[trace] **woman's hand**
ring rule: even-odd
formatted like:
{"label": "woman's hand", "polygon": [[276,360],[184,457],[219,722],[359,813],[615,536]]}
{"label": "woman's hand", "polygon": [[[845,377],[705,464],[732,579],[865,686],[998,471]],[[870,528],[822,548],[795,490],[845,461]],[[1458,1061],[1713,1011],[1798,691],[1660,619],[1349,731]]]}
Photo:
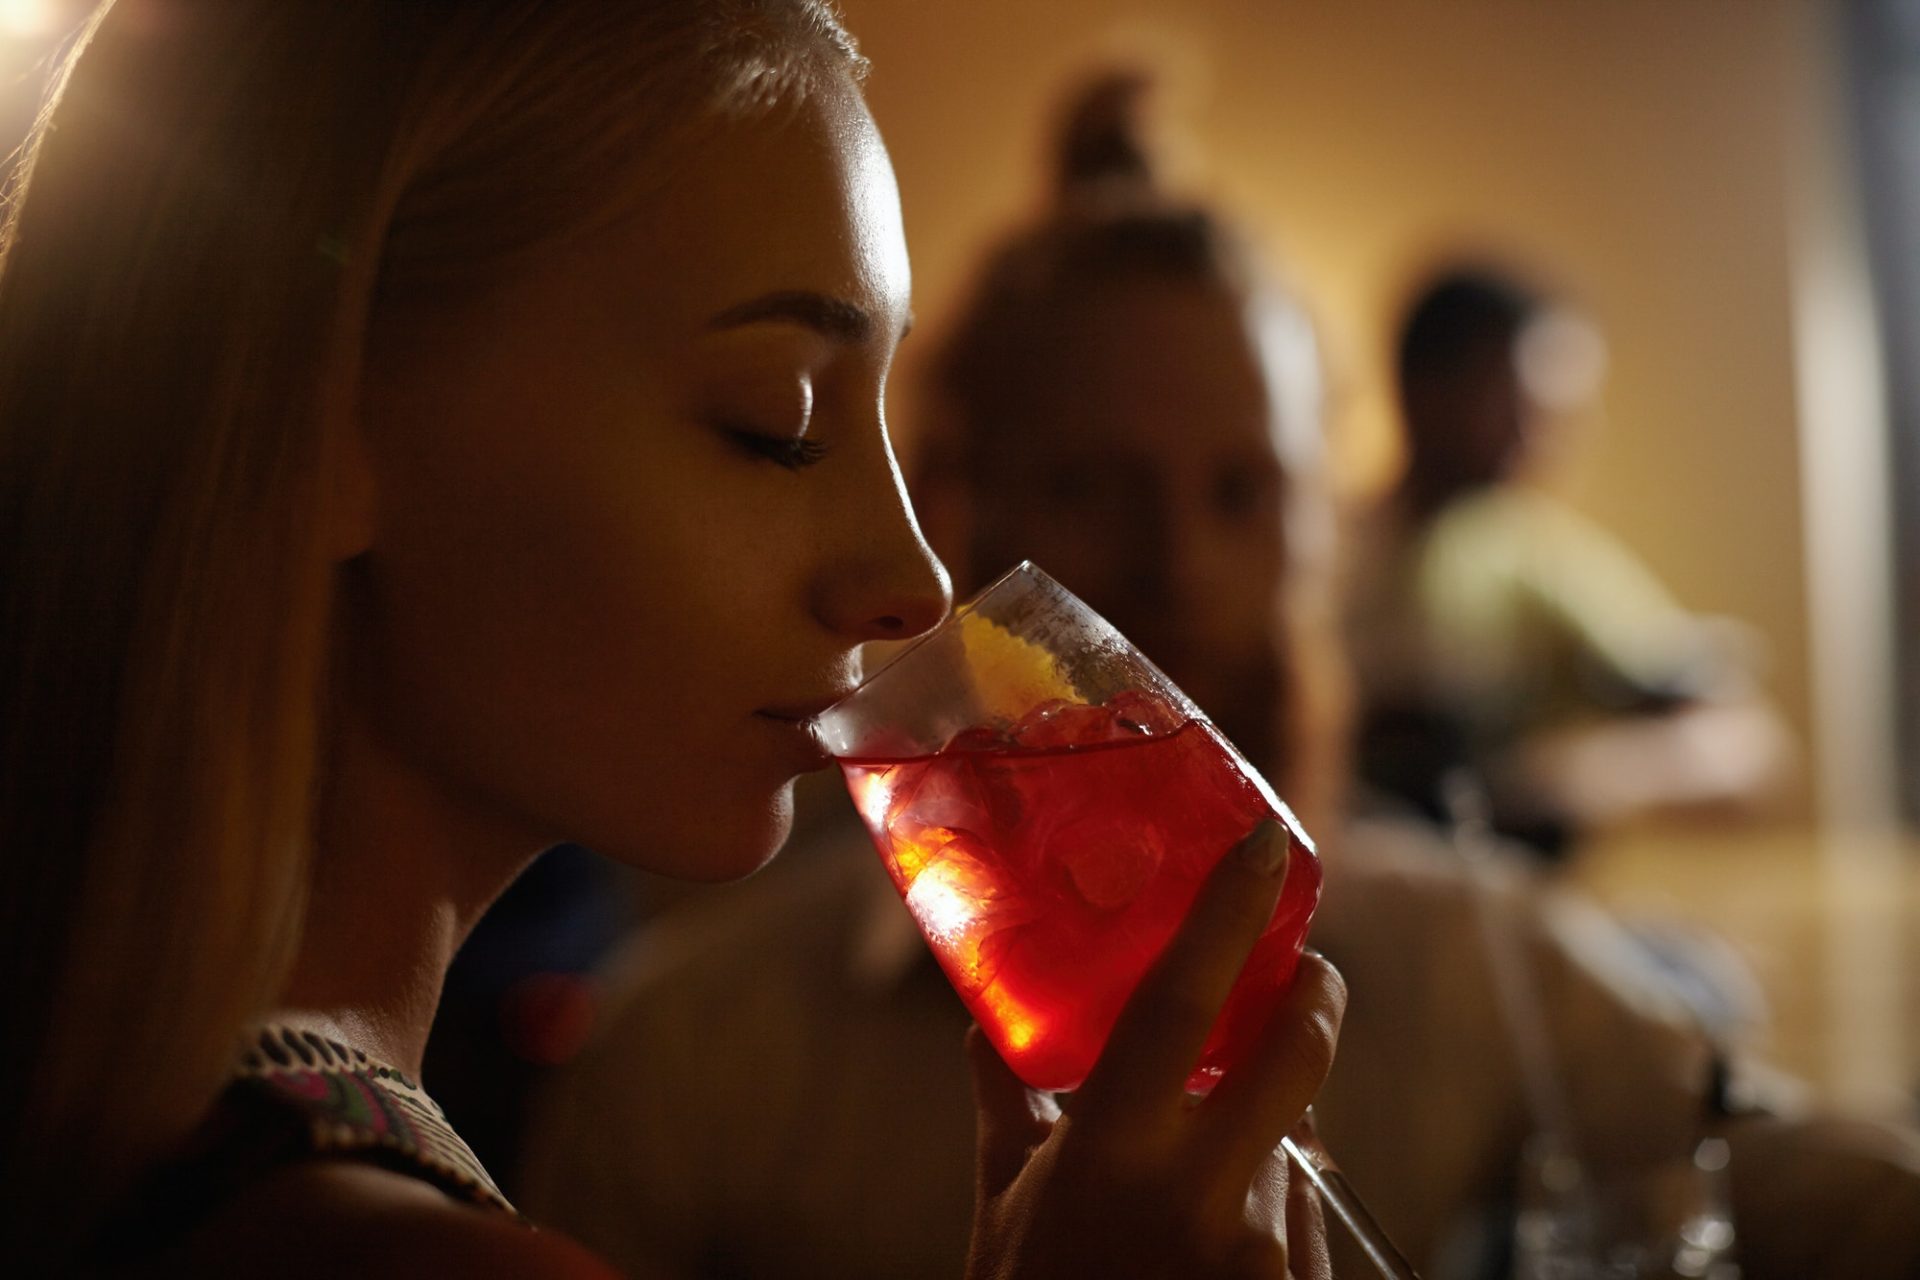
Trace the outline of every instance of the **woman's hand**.
{"label": "woman's hand", "polygon": [[[1331,1275],[1318,1200],[1303,1178],[1293,1178],[1276,1144],[1300,1120],[1331,1064],[1347,993],[1338,972],[1314,954],[1303,955],[1293,988],[1271,1018],[1254,1052],[1196,1105],[1183,1088],[1220,1008],[1273,910],[1287,871],[1288,837],[1284,827],[1268,820],[1242,841],[1209,878],[1180,930],[1130,999],[1093,1071],[1063,1115],[1048,1096],[1028,1089],[1004,1066],[977,1027],[969,1037],[979,1115],[976,1208],[968,1280],[1034,1280],[1071,1276],[1286,1277],[1317,1280]],[[1269,1207],[1284,1203],[1283,1226]]]}

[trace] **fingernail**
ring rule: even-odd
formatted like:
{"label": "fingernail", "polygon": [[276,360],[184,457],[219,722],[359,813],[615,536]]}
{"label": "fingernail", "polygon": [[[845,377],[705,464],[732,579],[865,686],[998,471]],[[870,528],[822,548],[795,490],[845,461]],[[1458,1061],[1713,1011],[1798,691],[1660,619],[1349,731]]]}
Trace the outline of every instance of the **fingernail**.
{"label": "fingernail", "polygon": [[1282,875],[1289,861],[1290,837],[1286,828],[1276,820],[1268,818],[1263,820],[1237,845],[1237,852],[1245,865],[1262,875],[1275,876]]}

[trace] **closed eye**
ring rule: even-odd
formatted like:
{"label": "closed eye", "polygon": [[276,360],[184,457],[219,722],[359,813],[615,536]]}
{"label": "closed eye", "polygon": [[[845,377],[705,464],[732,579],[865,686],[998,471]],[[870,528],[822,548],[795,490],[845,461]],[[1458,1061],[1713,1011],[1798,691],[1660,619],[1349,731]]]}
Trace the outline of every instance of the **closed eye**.
{"label": "closed eye", "polygon": [[827,454],[827,446],[822,442],[807,436],[791,437],[773,437],[749,430],[729,429],[728,434],[742,447],[754,455],[765,458],[791,470],[799,470],[817,463]]}

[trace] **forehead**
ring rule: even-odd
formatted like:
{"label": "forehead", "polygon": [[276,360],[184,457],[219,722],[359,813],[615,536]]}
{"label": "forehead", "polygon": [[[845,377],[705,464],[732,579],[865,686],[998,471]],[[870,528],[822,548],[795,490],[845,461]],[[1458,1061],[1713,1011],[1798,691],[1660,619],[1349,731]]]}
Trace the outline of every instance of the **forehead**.
{"label": "forehead", "polygon": [[1032,363],[1033,420],[1023,425],[1041,441],[1079,450],[1119,450],[1184,458],[1211,451],[1264,452],[1273,450],[1273,393],[1246,306],[1231,293],[1194,284],[1146,280],[1106,286],[1084,295],[1063,313],[1056,330]]}
{"label": "forehead", "polygon": [[680,328],[697,327],[714,314],[745,299],[784,289],[827,293],[871,311],[895,332],[908,307],[911,281],[892,166],[862,98],[845,75],[821,76],[804,96],[750,117],[705,120],[660,162],[666,171],[639,175],[647,193],[638,202],[638,216],[613,232],[616,281],[630,297],[643,298],[651,320]]}

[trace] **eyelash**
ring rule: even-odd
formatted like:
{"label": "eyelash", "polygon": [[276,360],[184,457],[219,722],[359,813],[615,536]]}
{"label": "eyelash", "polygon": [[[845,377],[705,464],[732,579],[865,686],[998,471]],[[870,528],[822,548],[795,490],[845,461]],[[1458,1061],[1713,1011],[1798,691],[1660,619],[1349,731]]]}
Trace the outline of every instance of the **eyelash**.
{"label": "eyelash", "polygon": [[827,445],[811,437],[774,438],[753,431],[734,429],[730,433],[739,444],[751,452],[792,470],[799,470],[819,462],[827,452]]}

